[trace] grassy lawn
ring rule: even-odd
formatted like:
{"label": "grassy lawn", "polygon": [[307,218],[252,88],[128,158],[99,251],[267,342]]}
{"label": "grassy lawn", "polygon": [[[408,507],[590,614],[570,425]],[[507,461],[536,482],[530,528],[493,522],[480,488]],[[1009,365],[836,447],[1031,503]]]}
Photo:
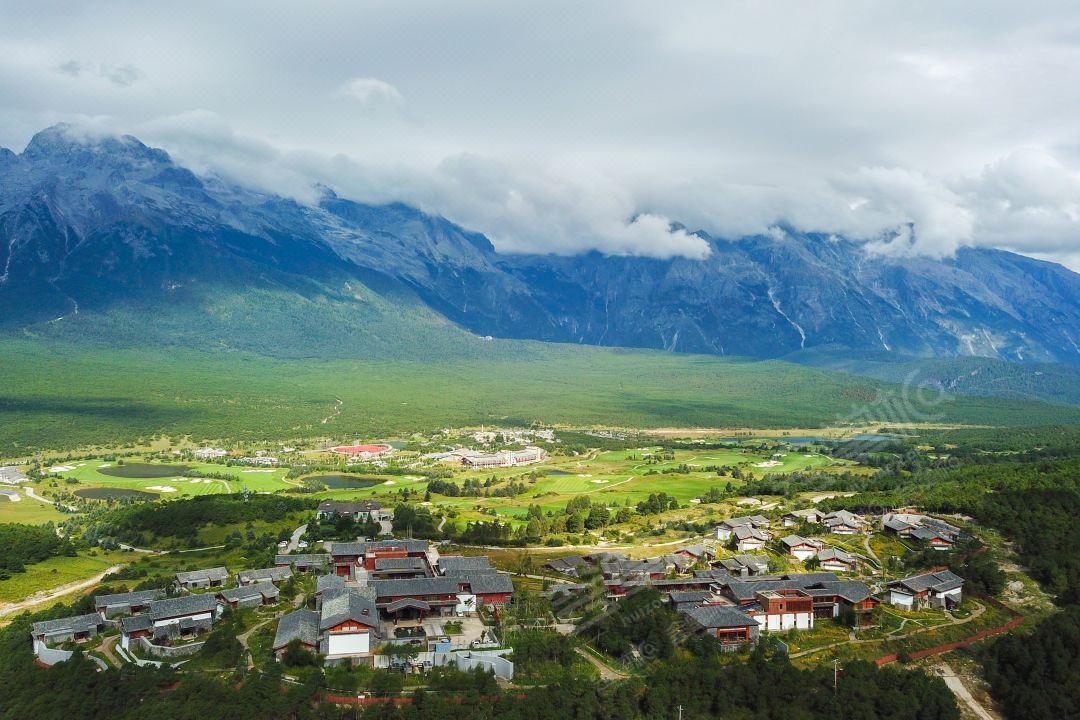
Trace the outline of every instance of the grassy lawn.
{"label": "grassy lawn", "polygon": [[[246,488],[254,492],[271,492],[296,487],[283,482],[286,471],[282,469],[253,468],[194,462],[174,465],[155,463],[145,463],[155,468],[163,468],[165,472],[134,473],[157,475],[153,477],[123,477],[102,472],[104,470],[123,471],[124,466],[98,458],[51,466],[52,479],[41,482],[42,489],[79,493],[96,488],[141,491],[163,499],[232,492]],[[233,479],[189,478],[185,473],[191,471],[229,475]],[[126,467],[144,463],[127,458]]]}
{"label": "grassy lawn", "polygon": [[61,523],[72,516],[60,512],[51,505],[22,495],[20,500],[16,502],[8,499],[0,499],[0,523],[44,524],[48,522]]}
{"label": "grassy lawn", "polygon": [[[890,406],[879,399],[899,394],[899,386],[778,362],[523,342],[492,341],[473,348],[471,357],[436,356],[424,361],[274,359],[240,352],[210,353],[176,347],[128,349],[107,346],[87,347],[59,340],[8,338],[0,339],[0,388],[0,455],[18,457],[49,449],[149,443],[156,438],[227,439],[249,442],[407,433],[449,426],[533,422],[651,428],[692,427],[821,427],[857,413],[864,422],[892,417]],[[951,397],[935,409],[939,423],[1030,424],[1080,421],[1080,409],[999,399]]]}
{"label": "grassy lawn", "polygon": [[22,600],[38,592],[85,579],[102,572],[110,566],[130,562],[137,557],[134,553],[115,552],[96,555],[82,555],[75,557],[56,557],[28,566],[25,572],[15,574],[7,580],[0,580],[0,602],[14,602]]}

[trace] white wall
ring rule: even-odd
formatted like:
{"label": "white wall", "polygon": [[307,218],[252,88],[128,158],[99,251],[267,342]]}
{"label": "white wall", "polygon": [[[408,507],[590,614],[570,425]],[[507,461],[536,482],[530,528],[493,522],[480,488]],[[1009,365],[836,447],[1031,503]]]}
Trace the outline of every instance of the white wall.
{"label": "white wall", "polygon": [[801,612],[799,613],[784,613],[768,615],[758,618],[760,625],[763,618],[765,620],[763,627],[770,631],[783,631],[793,629],[805,630],[813,628],[813,612]]}
{"label": "white wall", "polygon": [[367,631],[352,633],[334,634],[328,635],[328,655],[355,655],[368,653],[370,650],[370,637]]}
{"label": "white wall", "polygon": [[[171,624],[178,624],[182,618],[178,617],[159,621],[155,621],[154,626],[158,627]],[[183,617],[189,617],[193,620],[213,619],[213,613],[201,613],[199,614]]]}
{"label": "white wall", "polygon": [[479,602],[474,594],[468,594],[462,593],[457,595],[457,602],[454,613],[460,615],[477,611]]}
{"label": "white wall", "polygon": [[790,551],[790,554],[799,560],[804,561],[813,556],[816,555],[816,550],[812,548],[807,548],[799,547]]}
{"label": "white wall", "polygon": [[897,591],[896,589],[891,589],[889,597],[889,602],[894,605],[911,608],[915,598],[912,595]]}

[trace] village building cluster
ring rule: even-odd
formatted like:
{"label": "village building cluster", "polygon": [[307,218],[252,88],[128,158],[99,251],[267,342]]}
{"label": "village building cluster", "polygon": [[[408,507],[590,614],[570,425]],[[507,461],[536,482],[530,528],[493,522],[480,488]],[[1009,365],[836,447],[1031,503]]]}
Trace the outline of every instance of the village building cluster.
{"label": "village building cluster", "polygon": [[[272,649],[280,657],[293,640],[326,661],[375,664],[377,649],[388,643],[419,645],[432,665],[453,661],[464,667],[486,667],[505,677],[512,676],[512,663],[501,657],[506,652],[486,649],[493,644],[477,614],[483,610],[495,613],[512,602],[515,590],[508,574],[498,571],[486,556],[440,556],[437,547],[421,539],[330,543],[326,553],[277,555],[273,567],[243,570],[234,575],[222,566],[175,573],[174,597],[167,597],[164,589],[95,596],[95,613],[33,623],[32,638],[35,654],[47,666],[67,659],[71,653],[56,646],[86,641],[112,627],[119,628],[121,651],[174,658],[194,652],[202,645],[197,641],[226,610],[279,605],[282,585],[298,573],[317,574],[313,607],[303,606],[279,618]],[[450,620],[468,626],[452,639],[443,626]]]}
{"label": "village building cluster", "polygon": [[[883,602],[908,610],[926,607],[949,610],[961,602],[964,579],[945,569],[937,569],[872,587],[868,582],[841,577],[857,572],[861,561],[857,555],[819,539],[789,534],[774,541],[770,519],[761,514],[728,518],[714,529],[715,538],[738,553],[727,557],[707,545],[692,545],[663,556],[635,560],[612,552],[565,557],[549,561],[545,568],[573,578],[597,575],[593,582],[561,585],[550,593],[564,609],[600,591],[605,603],[615,603],[644,586],[659,590],[692,631],[708,633],[730,649],[756,642],[762,632],[812,630],[817,619],[847,617],[856,628],[870,623],[875,608]],[[960,529],[929,516],[889,513],[882,518],[882,528],[939,548],[935,541],[945,536],[955,543]],[[871,522],[849,511],[823,513],[812,509],[784,514],[779,524],[789,528],[809,523],[837,536],[870,532]],[[771,573],[767,549],[817,566],[809,572]]]}
{"label": "village building cluster", "polygon": [[[294,641],[330,662],[373,663],[375,649],[385,643],[407,642],[422,645],[426,652],[451,651],[453,643],[442,627],[447,620],[474,618],[481,609],[497,612],[513,601],[514,588],[509,576],[497,570],[487,557],[440,556],[437,547],[423,540],[385,540],[331,543],[327,553],[277,556],[274,564],[301,572],[318,573],[315,609],[301,608],[281,618],[272,648],[279,655]],[[483,633],[479,623],[472,626]]]}

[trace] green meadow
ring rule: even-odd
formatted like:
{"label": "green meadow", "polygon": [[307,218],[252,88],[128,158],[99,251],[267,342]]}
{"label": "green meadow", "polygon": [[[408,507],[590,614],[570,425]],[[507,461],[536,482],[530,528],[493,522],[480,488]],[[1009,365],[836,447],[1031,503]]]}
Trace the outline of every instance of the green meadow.
{"label": "green meadow", "polygon": [[[743,449],[695,451],[675,451],[673,460],[649,463],[644,457],[655,448],[642,448],[634,450],[603,452],[585,457],[555,456],[541,464],[513,468],[457,471],[451,481],[461,486],[466,479],[502,481],[518,479],[530,472],[545,473],[538,479],[525,480],[526,492],[512,497],[450,497],[432,493],[430,503],[439,509],[458,511],[457,524],[482,519],[501,519],[516,525],[525,517],[529,505],[538,505],[546,511],[560,512],[573,497],[588,496],[590,501],[614,508],[632,506],[654,494],[663,492],[678,499],[680,503],[689,503],[714,488],[724,489],[730,481],[736,493],[742,481],[718,477],[712,466],[738,467],[746,476],[763,477],[771,473],[810,469],[845,471],[855,467],[850,462],[816,454],[786,452],[774,461],[770,453]],[[347,499],[375,498],[389,505],[395,502],[403,488],[415,496],[428,490],[426,481],[408,476],[384,476],[382,485],[360,490],[332,490],[317,494],[318,498]],[[663,473],[682,465],[688,466],[688,473]]]}
{"label": "green meadow", "polygon": [[237,351],[205,352],[176,347],[134,349],[80,346],[56,340],[15,339],[0,338],[0,456],[20,457],[42,450],[142,444],[163,436],[248,442],[326,437],[382,436],[451,426],[540,422],[558,424],[640,427],[819,427],[852,422],[929,422],[982,425],[1080,422],[1080,409],[988,398],[949,397],[926,404],[895,385],[773,361],[756,361],[644,351],[505,341],[488,342],[486,355],[397,361],[276,359]]}
{"label": "green meadow", "polygon": [[[102,459],[91,459],[50,466],[53,481],[45,481],[48,487],[65,490],[90,499],[108,499],[92,491],[99,489],[110,489],[124,491],[137,491],[154,495],[143,499],[168,499],[177,497],[236,492],[246,489],[255,492],[272,492],[296,487],[283,481],[286,470],[273,468],[253,468],[194,462],[187,462],[182,465],[165,463],[147,464],[132,462],[122,465]],[[228,475],[230,479],[190,477],[190,471]],[[133,476],[118,476],[118,472]]]}

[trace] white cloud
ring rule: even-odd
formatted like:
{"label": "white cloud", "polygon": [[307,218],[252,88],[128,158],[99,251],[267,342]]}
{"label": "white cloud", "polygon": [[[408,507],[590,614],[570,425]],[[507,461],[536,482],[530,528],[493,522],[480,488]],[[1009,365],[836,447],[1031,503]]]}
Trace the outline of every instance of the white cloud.
{"label": "white cloud", "polygon": [[339,96],[355,101],[368,108],[387,107],[401,107],[404,103],[404,96],[392,85],[379,79],[367,77],[357,77],[349,80],[342,85],[338,91]]}
{"label": "white cloud", "polygon": [[144,77],[140,69],[129,63],[116,64],[104,63],[91,63],[72,59],[60,63],[56,68],[57,72],[75,78],[88,75],[89,76],[103,79],[117,86],[129,87]]}
{"label": "white cloud", "polygon": [[41,4],[6,13],[0,28],[0,145],[18,148],[48,122],[86,117],[161,145],[198,170],[219,172],[304,199],[318,179],[364,201],[408,201],[490,235],[502,250],[701,255],[701,240],[668,227],[671,220],[726,238],[789,227],[865,238],[879,251],[946,255],[963,246],[999,246],[1075,264],[1080,256],[1080,141],[1080,7],[1065,1],[1026,7],[1014,3],[897,5],[853,6],[836,0],[807,4],[690,2],[659,10],[654,4],[584,2],[562,7],[481,2],[467,5],[354,3],[311,9],[283,3],[261,9],[196,0],[180,8],[151,8],[131,0],[109,0],[75,12]]}

